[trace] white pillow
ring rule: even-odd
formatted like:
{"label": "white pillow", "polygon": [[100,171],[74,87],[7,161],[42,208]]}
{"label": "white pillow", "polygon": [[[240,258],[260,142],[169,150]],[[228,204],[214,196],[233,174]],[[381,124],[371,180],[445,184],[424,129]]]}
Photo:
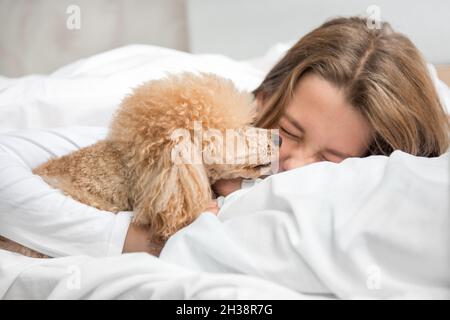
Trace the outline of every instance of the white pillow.
{"label": "white pillow", "polygon": [[132,88],[152,79],[160,78],[168,73],[177,73],[185,71],[198,72],[211,72],[230,79],[241,89],[252,90],[259,84],[264,75],[262,71],[220,55],[196,55],[170,49],[145,45],[131,45],[105,52],[70,64],[49,75],[35,75],[14,79],[0,78],[0,132],[12,131],[24,128],[47,128],[78,125],[87,126],[107,126],[111,119],[113,113],[125,95],[131,92]]}

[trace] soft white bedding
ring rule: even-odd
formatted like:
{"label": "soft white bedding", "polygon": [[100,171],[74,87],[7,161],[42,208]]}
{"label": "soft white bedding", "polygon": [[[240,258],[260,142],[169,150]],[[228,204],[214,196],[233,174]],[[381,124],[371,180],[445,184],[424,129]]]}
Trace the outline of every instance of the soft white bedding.
{"label": "soft white bedding", "polygon": [[[434,159],[417,158],[397,151],[390,157],[371,157],[367,159],[348,159],[341,164],[319,163],[271,177],[251,188],[236,192],[226,199],[218,217],[208,213],[202,214],[195,222],[172,237],[163,250],[160,260],[145,254],[120,255],[120,240],[109,238],[105,232],[105,240],[95,243],[82,237],[68,248],[64,237],[74,240],[74,234],[61,232],[59,241],[47,242],[43,233],[41,241],[27,243],[27,209],[45,214],[56,208],[71,221],[78,221],[81,226],[92,218],[89,208],[64,197],[59,192],[47,188],[38,177],[32,176],[30,168],[52,154],[63,154],[101,138],[105,131],[97,128],[68,128],[34,131],[9,132],[18,129],[74,126],[106,126],[121,98],[134,86],[146,80],[162,76],[167,71],[210,71],[232,79],[242,89],[254,89],[265,74],[254,62],[239,63],[220,56],[187,54],[150,46],[130,46],[104,53],[69,65],[48,76],[33,76],[17,79],[0,78],[0,130],[8,134],[0,136],[0,234],[7,235],[54,256],[73,255],[69,257],[46,260],[30,259],[0,250],[0,298],[308,298],[336,296],[342,298],[396,298],[407,297],[450,298],[450,217],[448,201],[449,179],[449,153]],[[112,228],[118,217],[105,211],[91,228]],[[12,211],[21,217],[22,229],[14,229],[10,219],[5,219]],[[51,226],[38,224],[28,230],[50,230]],[[276,59],[272,54],[269,61],[258,60],[258,66],[272,62]],[[130,219],[125,212],[121,218]],[[449,90],[441,85],[439,90]]]}
{"label": "soft white bedding", "polygon": [[161,254],[160,259],[200,271],[241,273],[257,276],[302,293],[334,294],[341,298],[450,298],[450,249],[449,168],[450,152],[433,159],[416,157],[396,150],[390,157],[374,156],[364,159],[352,158],[337,164],[322,162],[272,176],[260,182],[256,186],[233,193],[226,200],[217,217],[211,214],[203,214],[192,224],[169,239]]}
{"label": "soft white bedding", "polygon": [[218,274],[191,271],[163,261],[147,254],[139,253],[101,258],[78,256],[45,260],[33,259],[8,253],[0,249],[0,297],[4,299],[157,299],[324,299],[328,297],[303,295],[268,281],[249,276],[222,273]]}

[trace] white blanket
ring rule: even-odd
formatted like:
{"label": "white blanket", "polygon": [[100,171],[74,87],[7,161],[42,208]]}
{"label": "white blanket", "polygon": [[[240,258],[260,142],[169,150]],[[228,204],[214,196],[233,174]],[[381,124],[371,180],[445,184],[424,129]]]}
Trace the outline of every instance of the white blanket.
{"label": "white blanket", "polygon": [[[163,250],[160,260],[145,254],[132,254],[102,258],[82,255],[46,260],[31,259],[0,250],[0,298],[9,298],[295,298],[336,297],[345,298],[450,298],[450,214],[448,209],[449,169],[449,153],[434,159],[417,158],[397,151],[390,157],[371,157],[367,159],[349,159],[340,164],[319,163],[271,177],[250,188],[236,192],[227,198],[218,217],[207,213],[200,216],[195,222],[172,237]],[[207,55],[197,56],[149,46],[131,46],[110,51],[70,65],[49,76],[32,76],[19,79],[0,78],[0,130],[4,132],[24,128],[39,128],[74,125],[106,126],[122,97],[134,86],[146,80],[159,77],[167,71],[210,71],[232,79],[242,89],[254,89],[265,74],[249,64],[238,63],[225,57]]]}

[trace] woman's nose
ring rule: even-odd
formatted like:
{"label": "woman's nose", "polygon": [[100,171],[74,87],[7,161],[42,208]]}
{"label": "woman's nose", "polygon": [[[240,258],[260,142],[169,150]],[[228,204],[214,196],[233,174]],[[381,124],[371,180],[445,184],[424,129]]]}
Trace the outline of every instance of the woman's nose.
{"label": "woman's nose", "polygon": [[290,170],[308,165],[319,161],[318,157],[314,155],[308,156],[296,154],[289,157],[282,161],[281,166],[284,170]]}
{"label": "woman's nose", "polygon": [[309,159],[289,159],[283,164],[283,168],[286,170],[291,170],[293,169],[302,167],[315,162],[318,162],[311,158]]}

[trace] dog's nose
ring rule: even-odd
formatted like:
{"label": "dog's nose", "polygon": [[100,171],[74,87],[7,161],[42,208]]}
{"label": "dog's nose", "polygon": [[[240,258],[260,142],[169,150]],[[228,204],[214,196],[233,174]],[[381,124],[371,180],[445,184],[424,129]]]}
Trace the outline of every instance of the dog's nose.
{"label": "dog's nose", "polygon": [[272,140],[273,144],[279,147],[281,147],[282,141],[282,139],[280,135],[276,134],[272,134]]}

